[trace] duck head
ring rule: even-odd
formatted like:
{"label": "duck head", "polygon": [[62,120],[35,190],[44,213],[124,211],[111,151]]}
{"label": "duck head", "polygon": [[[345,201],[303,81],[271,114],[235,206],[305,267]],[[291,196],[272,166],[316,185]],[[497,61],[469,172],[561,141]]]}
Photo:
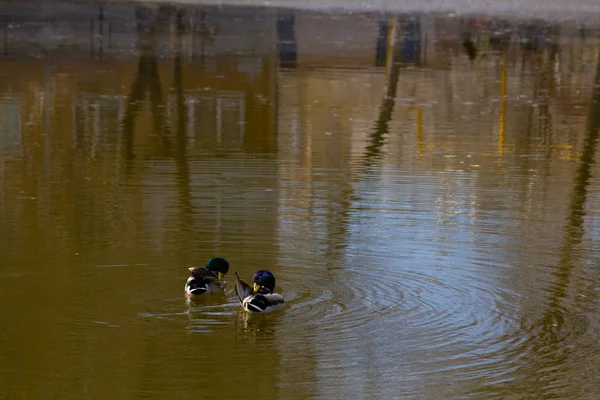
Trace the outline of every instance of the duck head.
{"label": "duck head", "polygon": [[266,270],[259,270],[254,274],[253,279],[253,284],[254,282],[253,289],[254,293],[267,294],[272,293],[274,290],[276,281],[274,275],[270,271]]}
{"label": "duck head", "polygon": [[217,258],[212,258],[207,261],[205,267],[207,269],[214,273],[216,273],[219,280],[221,280],[226,275],[229,270],[229,264],[224,258],[216,257]]}

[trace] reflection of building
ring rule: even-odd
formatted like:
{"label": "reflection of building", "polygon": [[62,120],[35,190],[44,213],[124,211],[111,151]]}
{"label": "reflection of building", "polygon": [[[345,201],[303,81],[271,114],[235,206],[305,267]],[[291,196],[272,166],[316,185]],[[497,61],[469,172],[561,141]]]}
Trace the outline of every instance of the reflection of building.
{"label": "reflection of building", "polygon": [[[219,146],[225,144],[232,147],[239,147],[243,144],[246,116],[246,108],[245,93],[237,91],[217,91],[211,92],[204,91],[185,93],[185,100],[188,112],[187,119],[187,134],[189,145],[202,147],[210,143],[214,143]],[[174,107],[174,96],[169,96],[169,108]]]}
{"label": "reflection of building", "polygon": [[329,14],[306,11],[296,11],[295,16],[295,28],[298,47],[298,53],[297,57],[298,67],[341,66],[375,66],[376,56],[375,46],[379,32],[379,15],[372,13],[361,13],[350,15],[337,15],[333,17]]}
{"label": "reflection of building", "polygon": [[118,128],[118,122],[123,118],[126,98],[124,95],[112,95],[82,92],[77,94],[73,100],[73,146],[76,148],[90,147],[90,151],[92,156],[99,151],[106,151],[108,146],[115,146],[117,142]]}
{"label": "reflection of building", "polygon": [[[56,114],[72,108],[71,128],[78,147],[87,136],[97,139],[101,132],[118,140],[118,125],[102,128],[98,124],[111,124],[121,119],[136,75],[136,62],[131,53],[138,53],[138,28],[147,31],[154,20],[161,21],[154,40],[157,60],[157,75],[150,78],[159,81],[160,94],[170,122],[174,121],[172,111],[174,100],[172,93],[176,78],[169,59],[177,52],[172,43],[173,10],[166,7],[137,7],[130,5],[64,3],[50,6],[43,3],[36,7],[22,4],[0,5],[0,14],[16,21],[0,27],[6,40],[0,42],[0,57],[32,60],[17,67],[13,61],[0,61],[2,80],[0,89],[16,92],[29,92],[34,85],[47,103],[73,106],[54,110],[53,119],[64,118]],[[195,132],[187,133],[199,143],[206,143],[214,137],[221,146],[227,146],[231,139],[235,141],[234,147],[245,146],[260,152],[268,151],[275,143],[274,101],[276,53],[275,14],[268,12],[253,12],[255,18],[241,18],[248,15],[244,9],[222,10],[214,8],[186,8],[183,16],[184,28],[180,38],[182,62],[181,76],[189,118],[188,124],[195,124]],[[147,138],[150,126],[147,109],[142,111],[135,125],[134,141],[137,145],[153,143]],[[112,102],[119,110],[109,118],[98,115],[112,108]],[[51,66],[42,61],[32,61],[41,59],[53,59]],[[25,96],[20,101],[35,101]],[[150,99],[150,93],[146,91],[144,99]],[[229,118],[236,113],[235,121]]]}
{"label": "reflection of building", "polygon": [[[217,237],[231,237],[242,229],[267,237],[274,232],[269,212],[260,218],[256,212],[239,213],[240,204],[274,203],[274,192],[256,193],[242,173],[208,185],[203,171],[217,167],[232,171],[243,171],[247,164],[239,154],[273,154],[276,150],[275,94],[277,50],[274,13],[254,10],[250,19],[246,9],[184,8],[183,29],[178,38],[173,27],[175,15],[170,7],[145,7],[141,11],[132,5],[62,4],[51,8],[1,4],[0,14],[17,22],[0,25],[0,55],[0,153],[15,152],[24,157],[1,171],[2,182],[18,187],[23,196],[36,197],[43,205],[36,212],[54,209],[57,229],[65,229],[64,237],[79,241],[87,238],[69,231],[73,219],[83,224],[91,210],[117,223],[113,226],[94,227],[93,235],[103,235],[98,230],[113,231],[112,235],[130,246],[138,246],[140,238],[131,234],[131,227],[141,223],[154,246],[185,242],[176,237],[165,240],[165,236],[191,234],[198,243],[218,243]],[[275,188],[276,170],[265,170],[259,181]],[[77,210],[53,199],[84,198]],[[133,183],[133,195],[122,200],[118,186]],[[179,189],[161,195],[151,186],[157,182]],[[152,47],[152,54],[142,54],[139,30]],[[185,119],[185,143],[181,146],[180,125],[182,114]],[[175,68],[173,56],[181,54],[180,68]],[[126,161],[128,145],[133,149],[133,158]],[[51,182],[73,182],[69,185],[47,185]],[[225,154],[233,157],[225,160],[215,154]],[[183,97],[183,114],[178,97],[181,93]],[[181,222],[171,216],[180,212]],[[245,244],[240,242],[238,250],[243,251]],[[172,228],[174,221],[182,227]],[[240,195],[241,186],[248,189]],[[128,218],[113,218],[117,214]]]}

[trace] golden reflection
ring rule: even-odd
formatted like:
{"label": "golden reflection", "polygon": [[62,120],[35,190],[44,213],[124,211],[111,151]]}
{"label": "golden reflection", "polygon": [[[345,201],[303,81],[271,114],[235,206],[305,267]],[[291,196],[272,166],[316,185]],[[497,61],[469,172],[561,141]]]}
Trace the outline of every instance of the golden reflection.
{"label": "golden reflection", "polygon": [[277,327],[283,314],[279,313],[266,314],[250,313],[239,309],[236,313],[236,341],[248,341],[257,343],[273,342],[276,338]]}
{"label": "golden reflection", "polygon": [[[190,318],[191,323],[196,317],[201,316],[203,311],[207,311],[203,306],[221,306],[226,303],[227,299],[225,293],[218,293],[214,294],[198,296],[183,296],[186,308],[186,312]],[[190,330],[192,329],[192,326],[189,326]]]}
{"label": "golden reflection", "polygon": [[501,159],[504,151],[505,131],[506,104],[507,73],[506,70],[507,66],[506,55],[502,55],[501,70],[500,95],[500,111],[498,133],[498,153],[500,157],[499,161],[501,164]]}
{"label": "golden reflection", "polygon": [[393,53],[396,42],[396,31],[397,17],[391,14],[388,18],[387,46],[386,47],[386,61],[385,65],[386,75],[388,75],[391,68],[394,62],[393,57]]}
{"label": "golden reflection", "polygon": [[419,154],[423,154],[423,135],[422,114],[422,110],[420,106],[419,106],[414,110],[416,110],[417,128],[417,153]]}

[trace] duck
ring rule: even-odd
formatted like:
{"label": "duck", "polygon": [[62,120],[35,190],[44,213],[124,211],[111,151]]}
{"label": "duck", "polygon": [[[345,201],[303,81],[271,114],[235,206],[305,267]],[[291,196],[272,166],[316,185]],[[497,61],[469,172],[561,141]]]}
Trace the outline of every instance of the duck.
{"label": "duck", "polygon": [[274,290],[276,281],[274,276],[269,270],[258,270],[253,277],[253,288],[240,279],[239,274],[235,273],[236,280],[235,285],[235,291],[242,307],[245,311],[265,313],[281,310],[285,307],[285,300],[282,295],[273,292]]}
{"label": "duck", "polygon": [[194,267],[188,268],[191,273],[185,284],[185,293],[189,296],[196,296],[206,294],[214,294],[222,292],[224,290],[226,283],[223,278],[229,270],[229,265],[228,261],[220,257],[210,259],[206,262],[205,267]]}

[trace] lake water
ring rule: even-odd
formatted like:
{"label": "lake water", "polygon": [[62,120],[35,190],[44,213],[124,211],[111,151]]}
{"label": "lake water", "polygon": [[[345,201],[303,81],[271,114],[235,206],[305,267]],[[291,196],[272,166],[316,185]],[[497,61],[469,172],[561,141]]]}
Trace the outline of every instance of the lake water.
{"label": "lake water", "polygon": [[[527,398],[596,399],[600,397],[600,287],[598,283],[600,224],[600,169],[596,163],[600,120],[600,29],[590,24],[440,13],[403,14],[215,6],[141,6],[130,3],[1,4],[0,10],[0,399],[242,399],[514,399]],[[271,269],[288,304],[282,313],[249,316],[241,312],[233,288],[233,270],[248,281],[257,269]],[[189,302],[182,291],[189,268],[216,256],[226,257],[231,264],[225,295]]]}

